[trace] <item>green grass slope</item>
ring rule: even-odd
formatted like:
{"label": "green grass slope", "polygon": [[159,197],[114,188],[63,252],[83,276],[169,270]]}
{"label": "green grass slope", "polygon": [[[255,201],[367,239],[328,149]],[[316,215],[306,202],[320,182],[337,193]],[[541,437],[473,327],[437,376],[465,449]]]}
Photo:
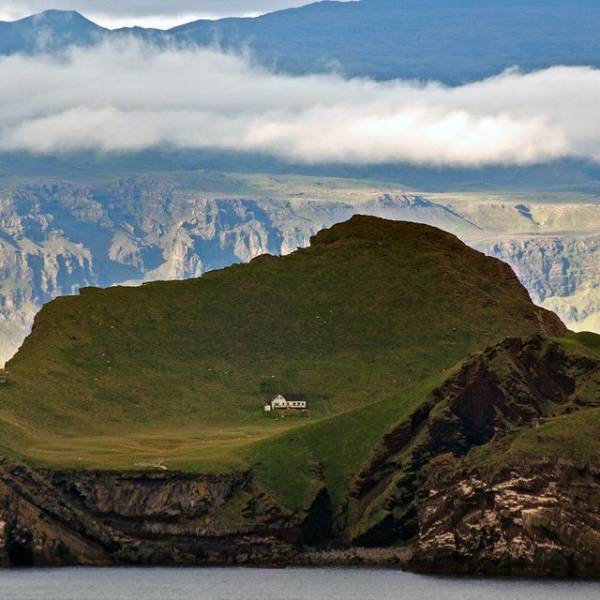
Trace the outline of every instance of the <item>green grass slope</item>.
{"label": "green grass slope", "polygon": [[[508,266],[471,249],[451,235],[429,226],[359,216],[316,235],[311,246],[285,257],[262,256],[250,263],[212,272],[197,280],[152,283],[136,288],[87,289],[79,296],[58,298],[39,312],[32,333],[9,365],[9,384],[0,387],[0,445],[7,452],[34,463],[58,467],[129,469],[163,463],[172,468],[191,470],[221,470],[256,465],[266,483],[284,496],[298,500],[312,481],[311,468],[323,468],[339,490],[347,473],[358,466],[388,426],[403,416],[446,371],[470,354],[509,335],[562,334],[565,328],[555,316],[534,306]],[[304,415],[265,415],[262,405],[279,391],[306,394],[311,409]]]}
{"label": "green grass slope", "polygon": [[[525,427],[519,428],[495,444],[481,447],[471,458],[471,462],[489,468],[499,468],[507,464],[513,464],[524,459],[546,459],[570,461],[580,465],[588,464],[595,465],[600,464],[600,375],[587,379],[582,377],[571,394],[576,398],[575,406],[565,406],[555,416],[541,420],[539,427]],[[587,358],[596,361],[600,360],[600,335],[588,332],[582,332],[560,339],[560,344],[566,354],[565,362],[572,362],[578,359]]]}

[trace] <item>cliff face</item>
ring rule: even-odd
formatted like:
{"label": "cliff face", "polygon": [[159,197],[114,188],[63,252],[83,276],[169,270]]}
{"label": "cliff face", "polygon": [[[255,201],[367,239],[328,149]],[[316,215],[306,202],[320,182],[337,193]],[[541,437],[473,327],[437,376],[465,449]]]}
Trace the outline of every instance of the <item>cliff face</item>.
{"label": "cliff face", "polygon": [[[430,573],[483,573],[505,575],[599,577],[600,573],[600,472],[596,452],[569,454],[575,444],[546,429],[581,414],[588,423],[599,421],[600,361],[591,355],[571,352],[568,346],[538,337],[509,339],[472,358],[437,388],[408,418],[393,427],[351,486],[350,505],[334,507],[325,487],[318,490],[305,511],[291,511],[278,504],[257,482],[252,471],[218,475],[191,475],[161,471],[121,473],[32,469],[5,459],[0,465],[0,565],[205,564],[367,564],[398,565],[411,570]],[[551,445],[552,453],[515,451],[523,435]],[[592,435],[588,441],[595,450]]]}
{"label": "cliff face", "polygon": [[323,499],[316,499],[314,508],[301,515],[295,515],[280,508],[256,488],[249,473],[241,473],[224,476],[193,476],[160,472],[117,474],[86,472],[52,472],[32,469],[4,460],[0,468],[0,564],[22,566],[33,565],[56,566],[73,564],[90,565],[125,564],[271,564],[293,560],[302,541],[311,539],[311,522],[322,518]]}
{"label": "cliff face", "polygon": [[414,552],[409,564],[410,568],[418,571],[440,573],[489,573],[503,575],[599,577],[600,571],[600,471],[597,467],[577,465],[569,462],[539,461],[521,461],[505,466],[493,475],[476,469],[461,467],[452,457],[442,457],[431,466],[423,488],[428,492],[418,501],[419,531]]}
{"label": "cliff face", "polygon": [[[377,546],[415,540],[408,568],[426,572],[598,576],[600,572],[597,556],[600,528],[597,506],[600,499],[597,458],[593,452],[572,456],[569,446],[578,442],[544,433],[543,423],[555,424],[587,409],[590,421],[599,418],[594,411],[600,401],[600,362],[595,358],[571,355],[556,343],[534,338],[526,340],[510,339],[482,353],[466,364],[433,393],[409,418],[388,432],[383,443],[354,481],[353,497],[358,517],[350,533],[355,544]],[[519,431],[536,436],[527,452],[510,452]],[[552,458],[536,447],[539,439],[551,444],[554,454]]]}

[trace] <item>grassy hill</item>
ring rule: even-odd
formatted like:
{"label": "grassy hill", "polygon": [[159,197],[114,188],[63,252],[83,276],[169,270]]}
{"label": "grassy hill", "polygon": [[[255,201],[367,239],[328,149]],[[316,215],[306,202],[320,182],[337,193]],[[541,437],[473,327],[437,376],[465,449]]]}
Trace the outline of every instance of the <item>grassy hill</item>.
{"label": "grassy hill", "polygon": [[[9,384],[0,387],[0,443],[6,452],[33,463],[63,468],[130,469],[164,462],[170,468],[197,471],[218,471],[255,465],[265,483],[290,504],[300,503],[316,482],[311,469],[323,469],[333,488],[341,491],[345,476],[363,460],[389,426],[407,414],[461,359],[508,336],[536,334],[561,335],[566,329],[554,315],[534,306],[508,265],[468,248],[454,236],[428,226],[359,216],[315,235],[311,247],[284,257],[262,256],[246,265],[236,265],[189,281],[152,283],[136,288],[84,289],[79,296],[58,298],[39,312],[32,333],[9,365]],[[278,392],[305,393],[311,410],[303,415],[265,415],[262,405]]]}

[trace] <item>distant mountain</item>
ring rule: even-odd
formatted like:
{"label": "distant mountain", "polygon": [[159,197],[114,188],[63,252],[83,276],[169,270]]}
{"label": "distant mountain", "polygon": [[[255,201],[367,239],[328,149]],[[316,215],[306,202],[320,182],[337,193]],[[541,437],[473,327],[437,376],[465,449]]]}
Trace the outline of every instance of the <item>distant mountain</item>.
{"label": "distant mountain", "polygon": [[176,28],[170,32],[175,38],[202,44],[217,42],[226,48],[250,47],[262,62],[293,73],[303,73],[335,69],[348,76],[373,77],[379,79],[407,78],[437,80],[452,84],[481,79],[515,66],[525,70],[534,70],[558,64],[600,65],[600,50],[597,33],[600,23],[600,5],[592,0],[486,0],[363,0],[359,2],[320,2],[300,8],[276,12],[257,19],[228,19],[216,22],[201,21]]}
{"label": "distant mountain", "polygon": [[263,64],[296,74],[336,70],[346,75],[384,79],[403,78],[432,79],[454,84],[484,78],[515,66],[527,71],[557,65],[600,65],[600,46],[596,35],[600,25],[600,6],[595,0],[491,0],[484,2],[473,0],[363,0],[358,2],[320,2],[299,8],[279,11],[256,18],[240,18],[193,22],[165,32],[135,28],[107,31],[74,12],[51,11],[12,23],[0,23],[0,53],[52,51],[72,45],[88,45],[106,36],[132,35],[162,43],[178,42],[202,45],[217,44],[226,50],[249,49]]}
{"label": "distant mountain", "polygon": [[508,263],[512,266],[521,281],[530,292],[535,302],[559,314],[570,327],[577,331],[600,331],[600,289],[598,285],[600,278],[600,236],[597,232],[577,235],[572,233],[547,236],[520,236],[513,238],[502,238],[478,245],[479,249]]}
{"label": "distant mountain", "polygon": [[97,43],[107,31],[76,12],[72,11],[49,10],[42,13],[13,22],[0,22],[0,54],[51,52],[55,52],[73,45],[82,46]]}

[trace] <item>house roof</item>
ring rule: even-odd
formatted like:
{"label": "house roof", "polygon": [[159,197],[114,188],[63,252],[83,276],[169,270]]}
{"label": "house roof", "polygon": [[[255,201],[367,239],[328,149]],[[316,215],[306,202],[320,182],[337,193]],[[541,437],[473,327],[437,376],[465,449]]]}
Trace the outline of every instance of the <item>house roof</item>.
{"label": "house roof", "polygon": [[306,400],[306,396],[302,394],[301,394],[284,393],[283,396],[289,401],[302,401]]}

